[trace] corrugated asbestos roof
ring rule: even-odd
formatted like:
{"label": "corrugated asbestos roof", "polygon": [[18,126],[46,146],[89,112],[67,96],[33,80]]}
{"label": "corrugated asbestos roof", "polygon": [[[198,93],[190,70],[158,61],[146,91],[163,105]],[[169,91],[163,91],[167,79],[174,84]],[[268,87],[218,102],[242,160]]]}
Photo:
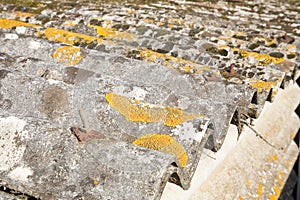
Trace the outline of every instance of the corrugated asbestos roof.
{"label": "corrugated asbestos roof", "polygon": [[264,3],[258,1],[240,2],[200,2],[178,1],[133,3],[129,2],[75,1],[0,1],[0,107],[1,111],[0,156],[3,161],[0,165],[0,185],[2,191],[13,190],[16,194],[23,193],[28,197],[46,199],[159,199],[167,181],[180,185],[183,189],[188,189],[204,147],[217,151],[223,143],[230,123],[236,125],[240,132],[243,128],[242,120],[258,117],[266,101],[272,101],[280,87],[285,88],[291,81],[296,80],[299,67],[299,17],[299,3],[271,1]]}

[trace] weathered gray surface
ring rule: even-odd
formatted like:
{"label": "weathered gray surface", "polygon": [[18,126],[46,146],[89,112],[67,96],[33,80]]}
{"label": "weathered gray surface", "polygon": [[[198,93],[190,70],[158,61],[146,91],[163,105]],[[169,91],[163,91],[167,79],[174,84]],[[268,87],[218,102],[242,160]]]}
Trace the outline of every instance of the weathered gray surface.
{"label": "weathered gray surface", "polygon": [[[118,3],[89,1],[67,2],[54,1],[44,2],[0,2],[0,113],[3,125],[0,131],[3,142],[1,158],[6,161],[0,167],[0,184],[35,197],[61,199],[79,198],[128,199],[158,199],[168,179],[187,190],[204,146],[217,151],[223,143],[230,123],[237,125],[240,132],[242,126],[240,119],[258,116],[266,100],[272,101],[279,87],[287,87],[291,80],[295,80],[299,65],[298,49],[299,4],[285,2],[285,9],[276,0],[264,4],[259,2],[188,2],[175,1],[159,2],[154,1],[138,5],[127,2]],[[171,136],[186,152],[188,159],[186,166],[181,166],[179,157],[135,146],[131,143],[145,134],[165,134]],[[101,139],[81,143],[67,130],[70,126],[99,131]],[[177,151],[172,142],[170,147],[164,147],[162,151]],[[114,94],[117,103],[110,102],[107,94]],[[24,170],[30,175],[18,177],[19,170]],[[87,117],[80,117],[78,110],[82,110]],[[7,153],[7,148],[12,148],[11,154]],[[11,130],[6,124],[13,123]],[[183,117],[193,113],[193,117]],[[18,137],[10,136],[15,132]],[[157,145],[164,144],[161,140]]]}
{"label": "weathered gray surface", "polygon": [[[2,185],[18,190],[22,187],[23,192],[44,199],[74,199],[82,197],[90,199],[125,199],[132,198],[153,199],[157,198],[158,191],[161,191],[163,187],[162,182],[166,183],[167,180],[162,180],[168,172],[168,167],[175,160],[171,156],[141,148],[130,144],[113,140],[102,140],[92,141],[85,144],[78,144],[77,139],[67,130],[54,126],[48,121],[30,118],[1,117],[1,131],[14,136],[1,138],[3,147],[15,155],[13,160],[8,156],[9,159],[2,161],[1,169]],[[13,129],[15,128],[14,123],[18,125],[18,130]]]}

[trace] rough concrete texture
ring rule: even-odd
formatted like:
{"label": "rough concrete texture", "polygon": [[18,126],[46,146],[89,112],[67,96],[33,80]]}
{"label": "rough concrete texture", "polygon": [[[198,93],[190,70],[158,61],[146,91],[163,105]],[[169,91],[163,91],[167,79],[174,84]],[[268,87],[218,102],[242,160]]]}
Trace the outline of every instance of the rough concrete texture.
{"label": "rough concrete texture", "polygon": [[[0,185],[1,191],[17,195],[22,193],[29,198],[54,199],[159,199],[168,180],[188,190],[204,147],[217,151],[221,148],[231,123],[236,126],[240,135],[243,128],[243,121],[258,117],[266,101],[272,102],[276,96],[279,88],[286,88],[298,78],[299,64],[299,2],[279,1],[222,2],[159,1],[142,1],[138,3],[127,1],[0,1],[0,113],[1,119],[0,134],[1,142]],[[287,137],[282,132],[272,145],[280,148],[288,148]],[[275,120],[261,125],[271,127]],[[297,123],[295,116],[289,123]],[[299,104],[297,97],[292,102]]]}

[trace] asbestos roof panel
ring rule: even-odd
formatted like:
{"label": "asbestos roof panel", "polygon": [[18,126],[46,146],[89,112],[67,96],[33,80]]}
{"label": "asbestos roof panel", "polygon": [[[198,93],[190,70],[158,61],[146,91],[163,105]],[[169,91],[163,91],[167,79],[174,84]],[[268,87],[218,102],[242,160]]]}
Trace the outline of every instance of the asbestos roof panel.
{"label": "asbestos roof panel", "polygon": [[[0,112],[4,123],[13,116],[15,120],[28,124],[21,132],[29,137],[20,141],[21,145],[37,141],[40,151],[35,153],[29,146],[25,147],[34,155],[47,155],[61,163],[53,168],[47,168],[47,162],[31,163],[30,153],[22,155],[18,146],[14,147],[16,154],[21,160],[12,160],[30,174],[33,169],[35,179],[32,183],[26,176],[20,181],[13,170],[6,168],[0,172],[6,184],[19,191],[24,191],[28,195],[68,199],[83,195],[91,199],[100,194],[103,199],[158,199],[167,180],[188,189],[204,147],[217,151],[223,145],[230,123],[236,125],[240,134],[243,127],[242,120],[258,117],[266,101],[272,101],[280,88],[286,87],[296,76],[298,69],[297,50],[299,34],[295,28],[295,17],[288,12],[291,6],[287,1],[285,15],[289,23],[275,16],[283,13],[275,9],[277,5],[275,1],[270,0],[265,9],[273,11],[267,15],[259,10],[253,11],[255,2],[244,2],[244,7],[238,2],[221,2],[217,3],[172,1],[160,2],[144,2],[139,5],[128,2],[85,1],[69,2],[52,1],[45,3],[32,2],[30,6],[25,2],[0,3]],[[40,185],[31,185],[38,183],[48,184],[45,176],[49,175],[57,181],[58,185],[50,189]],[[65,162],[65,158],[77,162],[82,161],[79,165],[71,166],[72,162]],[[56,146],[70,148],[64,152],[57,152]],[[61,171],[60,165],[78,172]],[[75,183],[60,186],[70,178]],[[33,167],[46,173],[37,174]],[[119,187],[123,196],[116,196]],[[277,20],[283,24],[279,27],[275,24]],[[63,135],[58,142],[57,135]],[[16,175],[9,179],[11,173]],[[71,133],[66,130],[71,127]]]}

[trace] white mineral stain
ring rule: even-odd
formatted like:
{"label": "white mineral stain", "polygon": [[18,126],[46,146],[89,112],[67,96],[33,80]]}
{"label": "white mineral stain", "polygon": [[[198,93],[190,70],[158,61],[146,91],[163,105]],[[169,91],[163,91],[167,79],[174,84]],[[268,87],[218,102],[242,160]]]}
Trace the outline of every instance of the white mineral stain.
{"label": "white mineral stain", "polygon": [[23,182],[28,182],[29,175],[30,177],[33,173],[32,169],[28,167],[18,167],[16,168],[9,173],[8,175],[11,179]]}
{"label": "white mineral stain", "polygon": [[28,47],[31,49],[35,49],[35,50],[40,48],[41,45],[40,42],[36,41],[30,41]]}
{"label": "white mineral stain", "polygon": [[10,33],[6,33],[5,35],[5,39],[15,40],[19,38],[20,37],[16,34]]}
{"label": "white mineral stain", "polygon": [[4,118],[0,118],[0,161],[1,159],[0,166],[0,172],[5,171],[11,168],[16,164],[17,164],[22,157],[25,150],[25,146],[20,145],[16,144],[16,140],[20,141],[25,138],[24,137],[26,133],[23,129],[26,124],[26,122],[16,117],[10,116],[11,117]]}

